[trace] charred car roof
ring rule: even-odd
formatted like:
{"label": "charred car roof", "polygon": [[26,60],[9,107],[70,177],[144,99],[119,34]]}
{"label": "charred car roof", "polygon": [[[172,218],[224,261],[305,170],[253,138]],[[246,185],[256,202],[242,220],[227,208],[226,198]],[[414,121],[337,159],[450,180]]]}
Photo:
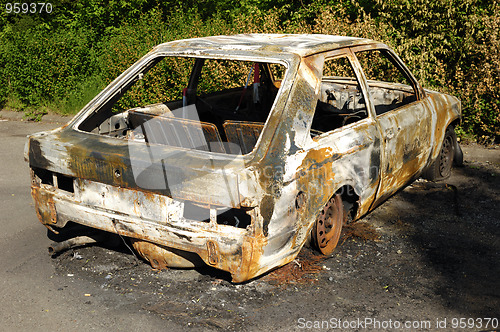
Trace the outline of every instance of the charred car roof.
{"label": "charred car roof", "polygon": [[326,51],[350,46],[376,43],[375,41],[368,39],[352,37],[326,35],[318,34],[240,34],[229,36],[225,35],[188,39],[173,41],[158,45],[155,49],[157,52],[170,51],[173,49],[181,49],[186,52],[192,51],[199,52],[204,50],[209,51],[225,51],[249,53],[259,53],[286,54],[303,56],[307,56]]}

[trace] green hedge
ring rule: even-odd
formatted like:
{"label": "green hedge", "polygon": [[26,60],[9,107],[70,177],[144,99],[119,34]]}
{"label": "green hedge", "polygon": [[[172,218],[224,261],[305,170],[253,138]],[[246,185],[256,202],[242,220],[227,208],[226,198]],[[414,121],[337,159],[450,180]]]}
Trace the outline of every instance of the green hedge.
{"label": "green hedge", "polygon": [[[500,141],[500,22],[498,2],[487,2],[476,0],[379,0],[371,2],[339,1],[333,4],[325,0],[279,1],[256,0],[183,2],[143,0],[127,1],[111,1],[104,7],[99,1],[89,0],[74,2],[62,0],[54,3],[54,15],[43,15],[35,17],[0,15],[0,105],[33,114],[34,110],[53,110],[60,113],[75,113],[109,82],[158,43],[184,38],[213,35],[255,32],[274,33],[323,33],[367,37],[387,43],[397,52],[425,87],[454,95],[462,100],[464,120],[458,134],[474,137],[483,142]],[[135,102],[145,103],[161,94],[180,94],[173,87],[171,91],[161,91],[160,87],[168,83],[166,77],[159,77],[148,86],[142,86],[120,103],[124,107]],[[169,69],[169,80],[187,79],[188,68],[174,63]]]}

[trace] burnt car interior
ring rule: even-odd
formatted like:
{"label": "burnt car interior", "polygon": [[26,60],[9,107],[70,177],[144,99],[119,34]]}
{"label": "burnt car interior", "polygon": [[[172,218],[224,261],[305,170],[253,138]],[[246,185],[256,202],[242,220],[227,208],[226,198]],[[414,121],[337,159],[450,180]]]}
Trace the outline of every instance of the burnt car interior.
{"label": "burnt car interior", "polygon": [[314,137],[321,134],[358,121],[367,117],[367,110],[364,97],[349,60],[346,56],[343,56],[325,60],[319,96],[315,112],[311,129],[311,136]]}
{"label": "burnt car interior", "polygon": [[[313,138],[325,132],[331,131],[361,120],[368,116],[365,99],[351,64],[346,55],[325,60],[319,96],[311,130],[311,134]],[[386,50],[370,50],[355,53],[367,78],[369,91],[377,116],[411,103],[417,100],[415,89],[411,84],[411,80]]]}
{"label": "burnt car interior", "polygon": [[[279,90],[280,82],[275,76],[284,74],[284,66],[280,65],[255,62],[206,59],[196,58],[192,63],[192,69],[186,86],[176,89],[180,92],[177,97],[170,100],[152,100],[157,102],[148,105],[129,108],[126,103],[119,104],[120,99],[127,99],[126,93],[139,93],[131,88],[133,84],[146,79],[145,69],[126,89],[121,90],[97,112],[93,114],[80,125],[80,130],[118,138],[206,151],[234,154],[245,154],[252,151],[263,128]],[[176,88],[170,79],[168,89]]]}

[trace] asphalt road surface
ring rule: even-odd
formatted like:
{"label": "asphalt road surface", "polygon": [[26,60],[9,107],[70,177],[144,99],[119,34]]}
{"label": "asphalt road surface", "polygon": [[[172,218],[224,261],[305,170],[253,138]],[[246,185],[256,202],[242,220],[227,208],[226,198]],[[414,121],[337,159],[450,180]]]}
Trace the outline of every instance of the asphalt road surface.
{"label": "asphalt road surface", "polygon": [[[2,268],[0,272],[0,331],[226,331],[373,330],[373,326],[356,325],[356,320],[370,319],[381,324],[398,321],[416,324],[415,331],[432,330],[493,330],[492,324],[486,327],[486,319],[496,319],[497,330],[500,310],[500,149],[488,149],[474,145],[464,147],[466,165],[457,169],[446,183],[416,182],[390,199],[351,228],[345,227],[339,246],[332,256],[319,258],[306,249],[293,263],[248,283],[235,285],[221,275],[212,271],[174,270],[156,271],[144,262],[137,262],[132,254],[125,249],[112,250],[99,246],[72,249],[54,258],[48,255],[47,248],[50,243],[46,230],[37,219],[30,194],[29,168],[22,155],[27,134],[58,127],[56,124],[0,120],[0,260]],[[353,324],[354,328],[334,329],[339,320]],[[386,324],[374,330],[392,330]]]}
{"label": "asphalt road surface", "polygon": [[[2,228],[0,235],[0,259],[2,267],[0,271],[0,297],[2,301],[0,313],[0,331],[137,331],[141,330],[170,331],[182,330],[178,325],[164,320],[143,310],[139,310],[133,306],[133,298],[123,300],[123,295],[103,291],[98,285],[84,281],[72,282],[71,278],[56,274],[47,249],[50,241],[47,237],[45,228],[37,219],[30,194],[29,168],[23,157],[24,145],[28,134],[53,128],[59,126],[54,124],[0,120],[0,199],[0,224]],[[86,294],[92,296],[91,302]],[[116,297],[121,297],[117,302]]]}

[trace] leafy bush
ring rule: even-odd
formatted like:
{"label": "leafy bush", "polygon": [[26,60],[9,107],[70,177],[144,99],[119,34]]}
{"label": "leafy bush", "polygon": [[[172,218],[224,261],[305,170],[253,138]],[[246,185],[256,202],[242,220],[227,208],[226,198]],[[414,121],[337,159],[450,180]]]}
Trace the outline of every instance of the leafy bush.
{"label": "leafy bush", "polygon": [[87,43],[85,31],[59,30],[50,34],[40,29],[35,29],[28,32],[13,32],[7,36],[6,52],[7,56],[5,70],[10,77],[9,88],[9,93],[26,105],[33,106],[65,99],[71,91],[75,90],[93,71],[91,46]]}

